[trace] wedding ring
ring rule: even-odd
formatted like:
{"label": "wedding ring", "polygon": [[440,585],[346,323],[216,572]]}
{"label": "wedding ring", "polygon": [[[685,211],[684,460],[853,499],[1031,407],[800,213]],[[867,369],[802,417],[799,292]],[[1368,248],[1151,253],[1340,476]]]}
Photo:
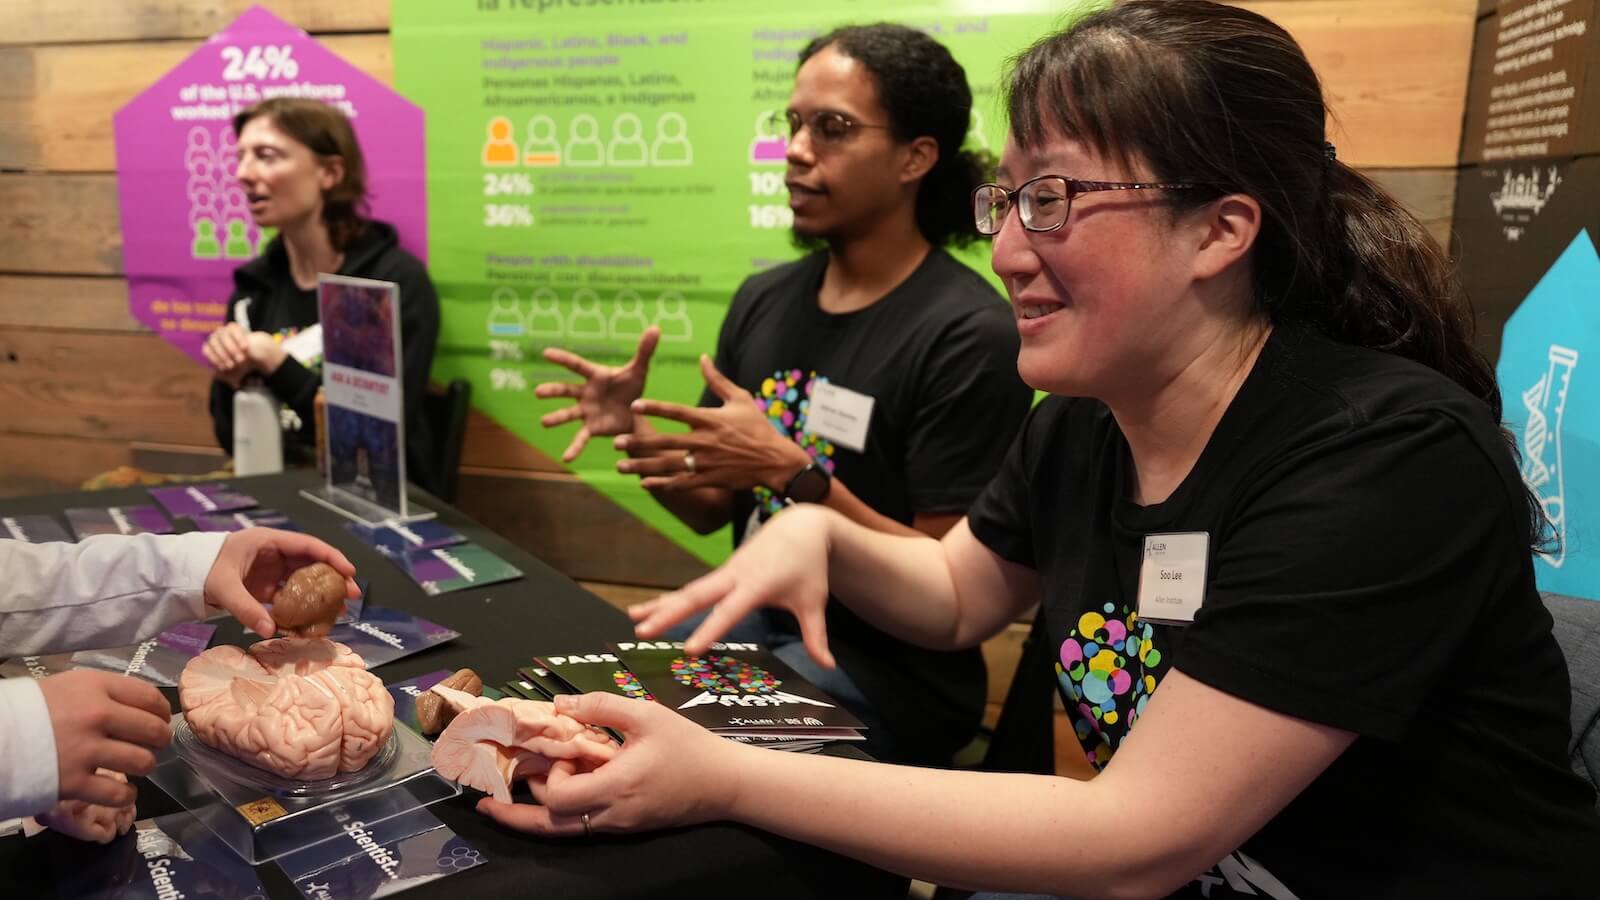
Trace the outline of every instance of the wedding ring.
{"label": "wedding ring", "polygon": [[692,452],[689,452],[684,455],[683,460],[686,471],[691,474],[696,473],[696,461]]}
{"label": "wedding ring", "polygon": [[582,822],[586,836],[592,836],[592,830],[590,817],[590,813],[584,813],[581,817]]}

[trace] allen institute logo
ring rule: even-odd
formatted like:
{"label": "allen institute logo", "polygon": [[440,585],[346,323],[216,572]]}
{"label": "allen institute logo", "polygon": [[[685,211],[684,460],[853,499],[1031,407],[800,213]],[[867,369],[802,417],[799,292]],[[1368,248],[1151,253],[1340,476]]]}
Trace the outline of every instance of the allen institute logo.
{"label": "allen institute logo", "polygon": [[1537,166],[1520,172],[1508,167],[1503,172],[1504,178],[1500,189],[1490,193],[1490,203],[1503,222],[1502,230],[1508,241],[1518,241],[1531,221],[1544,209],[1563,180],[1554,165],[1542,172]]}

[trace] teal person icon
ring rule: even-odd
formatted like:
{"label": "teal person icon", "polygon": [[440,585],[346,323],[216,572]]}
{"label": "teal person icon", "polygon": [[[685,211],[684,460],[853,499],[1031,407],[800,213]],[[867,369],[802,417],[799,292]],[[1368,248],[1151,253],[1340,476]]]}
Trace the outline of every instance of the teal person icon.
{"label": "teal person icon", "polygon": [[227,222],[227,233],[224,254],[227,259],[248,259],[254,254],[246,233],[246,223],[236,218]]}
{"label": "teal person icon", "polygon": [[222,257],[222,249],[216,234],[216,225],[214,221],[208,218],[199,218],[194,223],[194,235],[191,248],[191,257],[197,259],[216,259]]}

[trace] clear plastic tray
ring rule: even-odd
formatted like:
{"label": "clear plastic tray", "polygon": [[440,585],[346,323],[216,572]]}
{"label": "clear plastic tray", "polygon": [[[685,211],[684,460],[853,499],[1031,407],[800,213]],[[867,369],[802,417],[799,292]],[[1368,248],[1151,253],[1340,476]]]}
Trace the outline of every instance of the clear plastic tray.
{"label": "clear plastic tray", "polygon": [[352,828],[368,826],[461,794],[460,786],[439,776],[432,768],[430,743],[398,720],[390,743],[360,772],[316,782],[300,782],[282,778],[229,757],[197,741],[181,713],[173,718],[174,741],[161,754],[150,780],[191,812],[246,861],[254,865],[345,835]]}
{"label": "clear plastic tray", "polygon": [[204,743],[187,724],[186,718],[179,716],[173,722],[173,745],[178,755],[196,769],[224,780],[257,789],[261,793],[275,797],[315,800],[336,800],[357,792],[384,776],[397,757],[402,723],[397,722],[388,740],[361,770],[316,780],[299,780],[288,778],[250,764]]}

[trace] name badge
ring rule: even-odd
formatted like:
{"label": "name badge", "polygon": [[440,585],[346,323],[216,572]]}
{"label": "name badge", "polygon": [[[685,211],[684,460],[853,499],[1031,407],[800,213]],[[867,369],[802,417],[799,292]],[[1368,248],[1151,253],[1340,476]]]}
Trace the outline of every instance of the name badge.
{"label": "name badge", "polygon": [[1182,624],[1192,623],[1204,600],[1209,540],[1208,532],[1149,534],[1145,540],[1139,580],[1137,613],[1139,618],[1155,622]]}
{"label": "name badge", "polygon": [[832,383],[819,383],[812,388],[804,431],[857,452],[864,451],[875,398]]}

